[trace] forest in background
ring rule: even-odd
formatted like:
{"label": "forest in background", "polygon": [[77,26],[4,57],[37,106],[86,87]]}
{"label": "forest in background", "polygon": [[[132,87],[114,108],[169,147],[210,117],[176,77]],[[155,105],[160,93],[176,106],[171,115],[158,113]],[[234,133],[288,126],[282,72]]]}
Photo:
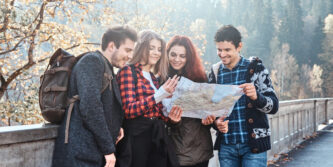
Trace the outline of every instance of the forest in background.
{"label": "forest in background", "polygon": [[39,109],[38,99],[39,77],[44,71],[50,55],[58,48],[64,48],[69,52],[76,55],[86,51],[99,49],[100,38],[107,28],[114,25],[125,24],[132,26],[137,30],[151,29],[162,35],[166,41],[176,34],[188,35],[194,41],[202,58],[208,73],[211,65],[219,60],[215,49],[214,37],[216,30],[223,25],[232,24],[241,31],[244,44],[241,54],[245,57],[256,56],[262,59],[265,66],[269,69],[275,90],[281,100],[301,99],[333,96],[333,1],[329,0],[185,0],[181,1],[177,0],[71,0],[2,0],[0,4],[0,109],[1,119],[0,124],[29,124],[43,122]]}

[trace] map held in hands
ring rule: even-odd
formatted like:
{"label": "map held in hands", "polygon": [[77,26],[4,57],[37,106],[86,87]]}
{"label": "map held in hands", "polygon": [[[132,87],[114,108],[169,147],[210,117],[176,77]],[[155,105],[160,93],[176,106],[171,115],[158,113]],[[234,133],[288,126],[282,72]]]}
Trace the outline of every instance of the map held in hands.
{"label": "map held in hands", "polygon": [[178,83],[176,89],[171,98],[165,99],[162,102],[165,108],[163,114],[167,116],[173,106],[176,105],[181,107],[183,111],[182,117],[200,118],[199,119],[205,118],[209,115],[213,115],[217,117],[225,116],[226,117],[230,115],[232,111],[234,106],[241,96],[244,94],[241,88],[238,88],[238,85],[222,85],[218,84],[198,83],[192,81],[184,77],[182,77]]}

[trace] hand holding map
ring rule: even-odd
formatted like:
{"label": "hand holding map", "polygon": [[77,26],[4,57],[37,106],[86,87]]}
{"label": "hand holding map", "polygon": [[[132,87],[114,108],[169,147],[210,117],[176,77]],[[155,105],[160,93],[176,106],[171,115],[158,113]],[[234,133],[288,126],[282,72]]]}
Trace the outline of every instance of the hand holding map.
{"label": "hand holding map", "polygon": [[182,77],[178,83],[176,89],[171,98],[163,100],[162,102],[166,110],[164,113],[167,116],[173,106],[176,105],[181,107],[183,111],[182,117],[187,117],[198,118],[200,119],[205,118],[209,115],[213,115],[217,117],[222,117],[220,116],[228,117],[232,111],[235,104],[238,100],[243,94],[243,90],[237,86],[239,85],[222,85],[218,84],[198,83],[192,81],[184,77]]}

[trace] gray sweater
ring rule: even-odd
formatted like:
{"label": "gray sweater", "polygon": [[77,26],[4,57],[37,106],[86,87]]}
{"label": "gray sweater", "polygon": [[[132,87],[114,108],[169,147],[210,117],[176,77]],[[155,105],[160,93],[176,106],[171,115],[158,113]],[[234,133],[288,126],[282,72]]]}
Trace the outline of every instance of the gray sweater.
{"label": "gray sweater", "polygon": [[[104,76],[105,66],[103,62],[107,60],[102,56],[100,52],[91,52],[81,58],[78,63],[74,66],[70,81],[70,85],[69,96],[80,95],[80,101],[76,102],[70,121],[69,132],[69,137],[68,144],[64,144],[65,118],[59,128],[57,141],[56,140],[52,166],[104,166],[104,155],[110,154],[115,152],[115,141],[118,135],[121,124],[122,123],[123,115],[117,82],[113,81],[105,91],[101,93]],[[107,64],[112,68],[111,63]]]}

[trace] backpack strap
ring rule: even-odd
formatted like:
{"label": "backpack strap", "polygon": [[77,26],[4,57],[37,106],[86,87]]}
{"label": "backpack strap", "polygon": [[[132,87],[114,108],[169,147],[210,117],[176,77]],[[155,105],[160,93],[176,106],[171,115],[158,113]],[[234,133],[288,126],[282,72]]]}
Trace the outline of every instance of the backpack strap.
{"label": "backpack strap", "polygon": [[103,80],[101,92],[102,93],[106,90],[108,86],[111,91],[112,87],[113,71],[110,66],[108,61],[103,55],[102,57],[104,64],[104,69]]}
{"label": "backpack strap", "polygon": [[69,129],[70,119],[73,109],[75,102],[79,100],[79,95],[76,95],[74,96],[70,99],[69,100],[70,105],[69,106],[67,117],[66,121],[65,134],[65,138],[64,143],[66,144],[68,143]]}

